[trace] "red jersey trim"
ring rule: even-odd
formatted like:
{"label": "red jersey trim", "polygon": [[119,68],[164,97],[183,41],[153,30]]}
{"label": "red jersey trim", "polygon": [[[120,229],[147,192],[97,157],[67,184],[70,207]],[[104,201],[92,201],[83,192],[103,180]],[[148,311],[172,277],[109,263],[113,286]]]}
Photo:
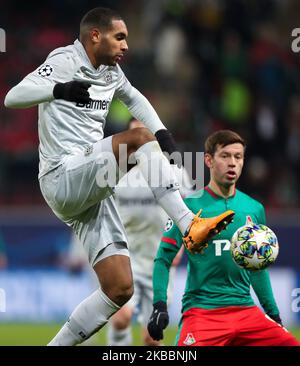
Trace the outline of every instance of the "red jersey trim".
{"label": "red jersey trim", "polygon": [[[220,196],[219,196],[212,191],[209,186],[205,186],[204,189],[206,191],[213,197],[216,198],[224,198]],[[234,187],[234,191],[233,195],[228,198],[232,197],[235,197],[236,193],[236,187]]]}
{"label": "red jersey trim", "polygon": [[169,238],[165,237],[162,237],[161,240],[163,242],[165,242],[176,246],[177,245],[177,241],[174,239]]}
{"label": "red jersey trim", "polygon": [[217,198],[219,197],[207,186],[203,189],[206,190],[212,197]]}

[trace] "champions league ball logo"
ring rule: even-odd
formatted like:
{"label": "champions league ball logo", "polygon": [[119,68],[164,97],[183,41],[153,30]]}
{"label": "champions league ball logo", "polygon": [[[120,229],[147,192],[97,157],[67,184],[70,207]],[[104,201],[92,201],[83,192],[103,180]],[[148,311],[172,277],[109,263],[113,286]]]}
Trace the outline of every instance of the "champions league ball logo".
{"label": "champions league ball logo", "polygon": [[48,65],[45,65],[41,66],[38,70],[38,74],[43,77],[47,77],[50,76],[53,71],[53,70],[52,66]]}
{"label": "champions league ball logo", "polygon": [[168,220],[165,226],[164,231],[168,231],[171,230],[172,226],[173,226],[173,222],[171,218],[168,218]]}

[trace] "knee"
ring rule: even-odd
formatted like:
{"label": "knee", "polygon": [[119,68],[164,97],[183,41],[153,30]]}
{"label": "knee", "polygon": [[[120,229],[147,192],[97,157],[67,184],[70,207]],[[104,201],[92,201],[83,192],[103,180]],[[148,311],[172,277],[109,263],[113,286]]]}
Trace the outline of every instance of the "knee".
{"label": "knee", "polygon": [[140,128],[136,128],[131,130],[131,138],[132,136],[131,143],[131,148],[135,150],[136,150],[141,146],[148,142],[156,140],[155,139],[155,138],[151,131],[146,128],[142,127]]}
{"label": "knee", "polygon": [[123,306],[125,303],[129,301],[133,294],[133,286],[132,282],[128,282],[128,283],[117,284],[112,288],[107,291],[103,290],[111,300],[119,306]]}
{"label": "knee", "polygon": [[133,286],[131,285],[129,286],[124,286],[118,289],[115,296],[116,296],[116,303],[120,306],[121,306],[128,302],[132,296],[133,294]]}

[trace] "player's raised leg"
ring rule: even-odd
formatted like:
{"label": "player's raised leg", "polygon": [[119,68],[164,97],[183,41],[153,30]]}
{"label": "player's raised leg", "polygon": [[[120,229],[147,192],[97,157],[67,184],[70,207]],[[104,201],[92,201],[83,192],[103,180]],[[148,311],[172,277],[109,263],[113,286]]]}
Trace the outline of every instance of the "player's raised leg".
{"label": "player's raised leg", "polygon": [[127,156],[134,155],[143,176],[148,183],[157,201],[177,225],[184,237],[184,242],[188,250],[193,251],[198,251],[202,249],[210,238],[218,233],[222,230],[231,222],[234,212],[230,210],[225,212],[217,217],[206,219],[195,216],[193,212],[187,207],[182,198],[179,191],[179,185],[169,162],[162,152],[159,144],[152,133],[146,128],[137,128],[114,135],[112,139],[113,151],[117,160],[120,165],[124,165],[123,156],[120,156],[119,147],[122,144],[127,146]]}

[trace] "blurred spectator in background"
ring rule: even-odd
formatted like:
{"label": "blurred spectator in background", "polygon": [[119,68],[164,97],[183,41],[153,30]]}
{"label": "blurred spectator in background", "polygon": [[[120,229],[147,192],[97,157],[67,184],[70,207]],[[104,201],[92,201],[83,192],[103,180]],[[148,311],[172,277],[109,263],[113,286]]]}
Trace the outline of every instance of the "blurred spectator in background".
{"label": "blurred spectator in background", "polygon": [[[130,48],[124,69],[130,80],[148,97],[166,125],[173,133],[182,151],[198,151],[206,135],[222,128],[233,128],[244,136],[249,143],[247,153],[250,168],[241,182],[241,188],[258,198],[263,195],[267,208],[300,208],[300,185],[296,184],[300,178],[300,80],[299,55],[291,51],[291,32],[297,25],[300,4],[295,0],[278,1],[266,0],[251,2],[239,0],[217,1],[181,1],[175,0],[131,1],[125,5],[121,0],[101,1],[101,6],[110,6],[123,14],[130,28]],[[7,53],[0,53],[0,99],[25,74],[29,71],[54,48],[70,43],[80,16],[87,6],[84,1],[78,1],[76,7],[71,7],[68,1],[61,2],[46,0],[38,5],[24,4],[11,0],[1,9],[0,24],[7,32]],[[0,107],[0,205],[43,205],[37,181],[37,139],[36,110],[12,111]],[[129,116],[116,104],[112,111],[107,135],[116,133],[124,128],[123,122]],[[88,7],[99,6],[97,1],[91,0]],[[284,161],[284,169],[277,169],[279,161]],[[275,167],[277,180],[270,178]],[[277,194],[282,184],[285,194]]]}

